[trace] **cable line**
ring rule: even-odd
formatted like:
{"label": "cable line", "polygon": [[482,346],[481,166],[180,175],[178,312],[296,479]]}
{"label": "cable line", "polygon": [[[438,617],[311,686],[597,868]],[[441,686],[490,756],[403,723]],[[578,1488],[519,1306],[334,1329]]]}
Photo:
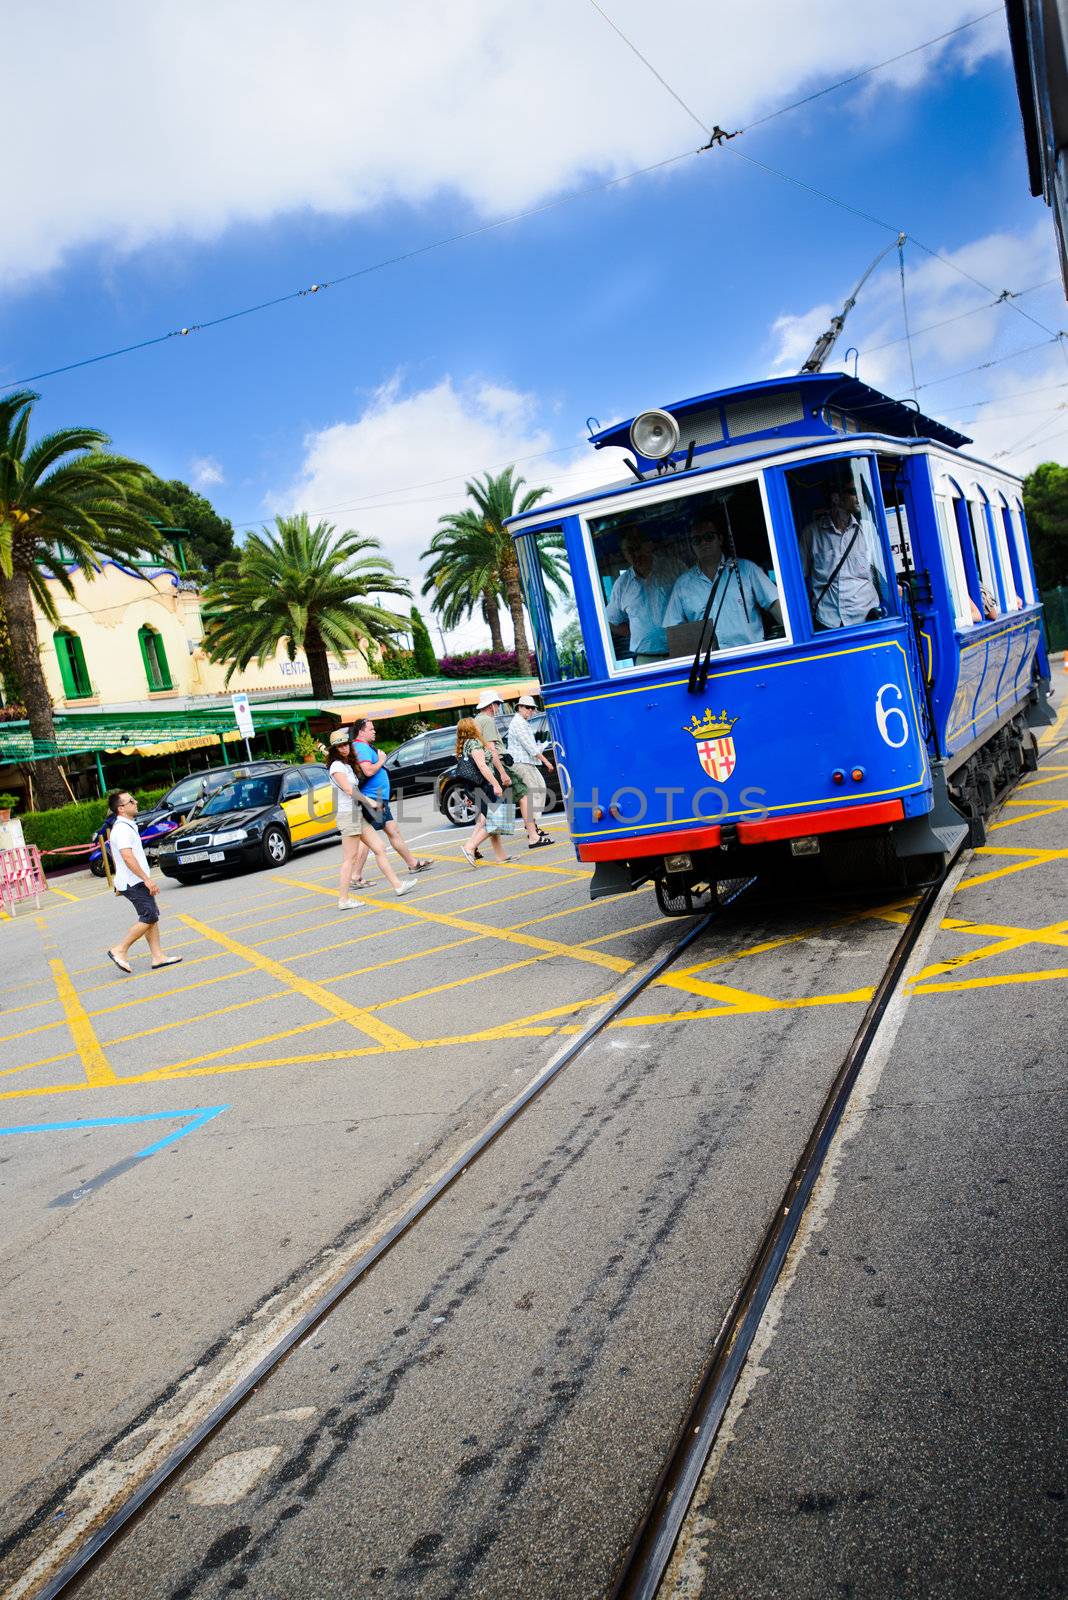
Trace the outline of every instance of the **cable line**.
{"label": "cable line", "polygon": [[[323,291],[483,235],[620,186],[717,148],[738,135],[726,133],[717,125],[712,129],[692,110],[613,21],[596,0],[590,0],[598,12],[708,137],[710,142],[698,150],[688,150],[509,215],[396,254],[354,270],[215,317],[184,325],[168,332],[18,378],[0,385],[1,393],[201,332],[287,303],[316,296]],[[795,102],[782,106],[749,125],[753,129],[900,59],[901,55],[887,59]],[[796,184],[880,227],[889,228],[890,224],[750,157],[742,157],[779,178]],[[978,24],[996,13],[988,12],[907,50],[903,56],[917,53]],[[928,249],[913,238],[921,249]]]}

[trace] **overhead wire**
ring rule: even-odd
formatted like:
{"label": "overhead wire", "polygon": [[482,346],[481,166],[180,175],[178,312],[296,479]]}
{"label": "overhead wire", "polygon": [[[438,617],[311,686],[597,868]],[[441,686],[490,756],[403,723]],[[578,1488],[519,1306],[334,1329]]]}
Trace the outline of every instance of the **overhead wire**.
{"label": "overhead wire", "polygon": [[[699,150],[688,150],[497,219],[406,250],[337,276],[321,279],[303,287],[215,317],[194,321],[164,333],[59,365],[0,384],[1,393],[127,355],[220,326],[292,302],[316,296],[322,292],[486,234],[604,192],[697,156],[733,137],[717,127],[711,130],[631,41],[596,0],[590,3],[711,141]],[[997,13],[991,10],[904,51],[764,115],[739,133],[764,125],[812,101],[967,30]],[[736,150],[737,157],[801,187],[871,223],[884,228],[890,226],[877,217]]]}

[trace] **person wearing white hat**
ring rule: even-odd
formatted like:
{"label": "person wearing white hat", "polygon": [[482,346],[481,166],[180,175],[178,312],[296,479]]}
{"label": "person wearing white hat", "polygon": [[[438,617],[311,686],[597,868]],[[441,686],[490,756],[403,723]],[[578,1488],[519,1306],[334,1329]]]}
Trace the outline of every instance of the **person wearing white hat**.
{"label": "person wearing white hat", "polygon": [[521,696],[517,703],[517,710],[508,726],[507,737],[507,752],[514,762],[512,769],[513,781],[518,776],[529,792],[526,801],[529,811],[522,812],[528,833],[528,848],[542,847],[550,841],[550,836],[542,831],[537,819],[545,805],[547,792],[542,770],[551,771],[551,767],[529,726],[538,707],[532,696]]}
{"label": "person wearing white hat", "polygon": [[498,690],[485,690],[477,702],[475,720],[484,743],[491,750],[493,762],[503,785],[508,787],[510,796],[517,804],[527,833],[529,848],[543,847],[554,842],[540,828],[532,818],[528,784],[517,770],[512,756],[506,753],[505,742],[498,729],[495,716],[495,707],[505,708],[503,699]]}

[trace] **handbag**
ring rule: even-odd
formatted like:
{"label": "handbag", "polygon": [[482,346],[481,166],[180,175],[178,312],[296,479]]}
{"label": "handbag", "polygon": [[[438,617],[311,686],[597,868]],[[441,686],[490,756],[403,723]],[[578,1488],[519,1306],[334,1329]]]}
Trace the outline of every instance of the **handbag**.
{"label": "handbag", "polygon": [[495,799],[488,806],[486,816],[486,832],[509,836],[514,832],[515,822],[515,815],[513,806],[510,800],[503,798],[499,800]]}
{"label": "handbag", "polygon": [[457,760],[455,771],[461,781],[477,789],[485,787],[486,781],[471,757],[464,755]]}

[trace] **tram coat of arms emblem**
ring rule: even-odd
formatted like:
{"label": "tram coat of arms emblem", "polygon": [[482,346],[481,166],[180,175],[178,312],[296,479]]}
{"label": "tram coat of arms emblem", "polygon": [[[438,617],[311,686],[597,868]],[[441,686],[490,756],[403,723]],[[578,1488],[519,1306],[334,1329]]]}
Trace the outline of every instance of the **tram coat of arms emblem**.
{"label": "tram coat of arms emblem", "polygon": [[736,763],[736,752],[732,734],[733,727],[738,719],[729,717],[725,710],[717,716],[706,707],[703,720],[694,716],[684,730],[694,738],[699,761],[706,775],[714,782],[725,782],[733,773]]}

